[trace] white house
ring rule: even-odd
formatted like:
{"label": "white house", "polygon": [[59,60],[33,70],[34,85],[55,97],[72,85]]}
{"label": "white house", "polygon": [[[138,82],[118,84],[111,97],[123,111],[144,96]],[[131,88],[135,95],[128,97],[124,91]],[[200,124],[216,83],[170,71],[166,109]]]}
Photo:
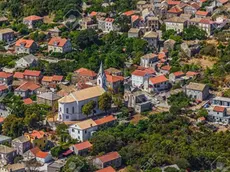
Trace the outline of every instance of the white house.
{"label": "white house", "polygon": [[109,32],[114,30],[114,26],[113,22],[114,24],[114,19],[112,18],[106,18],[105,21],[105,31],[108,32]]}
{"label": "white house", "polygon": [[63,53],[70,52],[72,50],[72,46],[70,40],[64,38],[58,37],[54,37],[49,41],[48,46],[48,52],[52,52]]}
{"label": "white house", "polygon": [[142,70],[138,69],[133,72],[132,75],[132,86],[135,87],[139,87],[143,85],[145,81],[147,81],[150,77],[155,75],[155,71],[153,69],[149,68]]}
{"label": "white house", "polygon": [[156,91],[156,92],[168,89],[169,85],[169,80],[163,75],[159,75],[161,76],[151,77],[149,80],[149,81],[148,85],[151,91]]}
{"label": "white house", "polygon": [[224,123],[224,124],[228,124],[230,121],[230,117],[228,114],[227,116],[227,111],[226,107],[218,106],[216,106],[212,107],[212,106],[206,110],[208,110],[208,118],[210,121]]}
{"label": "white house", "polygon": [[144,67],[149,68],[147,67],[152,67],[154,63],[158,61],[158,55],[157,55],[153,53],[148,53],[150,54],[147,54],[141,57],[141,66]]}
{"label": "white house", "polygon": [[23,57],[16,61],[16,68],[22,68],[33,67],[37,65],[38,58],[31,54],[27,55]]}
{"label": "white house", "polygon": [[98,128],[96,123],[91,119],[87,119],[89,120],[85,120],[74,124],[70,126],[68,130],[69,130],[69,133],[72,138],[77,139],[83,142],[83,141],[87,140],[92,136],[94,132],[96,132]]}
{"label": "white house", "polygon": [[190,82],[187,86],[185,86],[184,90],[186,95],[199,101],[203,101],[203,100],[207,99],[207,98],[209,95],[209,89],[208,85],[203,84],[199,83]]}
{"label": "white house", "polygon": [[84,105],[91,101],[94,101],[96,105],[95,109],[94,109],[92,114],[90,115],[89,116],[101,113],[102,112],[98,107],[98,100],[101,95],[105,92],[106,88],[106,76],[103,69],[102,64],[101,65],[97,78],[97,86],[92,87],[73,92],[66,96],[58,100],[58,121],[68,121],[85,119],[87,116],[82,113],[82,109]]}

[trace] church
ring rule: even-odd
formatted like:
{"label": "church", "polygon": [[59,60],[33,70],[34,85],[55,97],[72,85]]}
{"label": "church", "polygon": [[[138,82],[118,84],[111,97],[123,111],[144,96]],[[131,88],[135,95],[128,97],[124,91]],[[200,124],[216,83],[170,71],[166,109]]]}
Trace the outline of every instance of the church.
{"label": "church", "polygon": [[82,120],[87,118],[87,116],[82,113],[82,107],[86,104],[91,101],[94,101],[96,104],[96,108],[94,109],[92,114],[88,116],[96,115],[102,113],[98,106],[98,101],[100,96],[107,90],[106,85],[106,76],[103,67],[102,63],[101,63],[98,75],[97,76],[97,85],[93,87],[91,87],[77,91],[73,92],[66,96],[58,100],[58,121],[71,121]]}

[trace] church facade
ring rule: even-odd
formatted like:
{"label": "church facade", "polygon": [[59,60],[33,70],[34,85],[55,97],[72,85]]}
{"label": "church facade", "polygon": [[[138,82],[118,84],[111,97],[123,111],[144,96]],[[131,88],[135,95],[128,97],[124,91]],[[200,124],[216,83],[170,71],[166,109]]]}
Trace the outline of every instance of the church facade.
{"label": "church facade", "polygon": [[[72,121],[85,119],[88,117],[102,113],[98,106],[98,102],[99,98],[106,90],[106,76],[103,69],[103,65],[101,64],[99,72],[97,76],[97,86],[92,87],[73,92],[66,96],[58,100],[58,121]],[[81,112],[84,105],[91,101],[94,101],[96,105],[94,109],[90,115],[87,116]]]}

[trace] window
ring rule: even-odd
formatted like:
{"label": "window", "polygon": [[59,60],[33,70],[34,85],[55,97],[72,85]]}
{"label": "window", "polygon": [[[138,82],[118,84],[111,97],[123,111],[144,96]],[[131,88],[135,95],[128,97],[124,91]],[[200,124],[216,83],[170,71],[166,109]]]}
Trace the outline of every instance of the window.
{"label": "window", "polygon": [[75,132],[74,128],[73,130],[72,128],[72,132]]}
{"label": "window", "polygon": [[85,133],[87,133],[87,130],[85,130]]}
{"label": "window", "polygon": [[68,113],[68,108],[66,108],[66,113]]}
{"label": "window", "polygon": [[78,134],[80,134],[80,131],[78,129]]}
{"label": "window", "polygon": [[69,119],[69,116],[67,114],[66,119]]}

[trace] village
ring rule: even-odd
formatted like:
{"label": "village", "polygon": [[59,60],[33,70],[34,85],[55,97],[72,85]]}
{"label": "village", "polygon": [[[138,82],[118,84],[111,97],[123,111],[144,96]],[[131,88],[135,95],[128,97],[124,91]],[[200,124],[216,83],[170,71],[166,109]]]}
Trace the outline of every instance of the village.
{"label": "village", "polygon": [[[178,1],[170,0],[137,1],[134,9],[118,13],[87,10],[92,8],[93,4],[83,3],[81,14],[76,10],[69,10],[62,21],[50,21],[52,17],[35,15],[25,16],[19,23],[15,24],[12,17],[0,16],[0,124],[1,128],[0,143],[0,172],[42,171],[52,172],[63,171],[128,172],[131,164],[120,152],[118,148],[110,151],[108,147],[102,151],[100,145],[103,140],[97,134],[104,131],[113,131],[114,127],[138,126],[144,121],[150,120],[159,114],[169,113],[173,115],[182,117],[188,121],[188,128],[193,132],[202,133],[206,131],[214,133],[228,133],[230,129],[230,96],[228,71],[230,66],[227,58],[229,54],[229,32],[230,2],[226,0],[194,0],[189,1],[185,0]],[[172,168],[178,171],[182,170],[181,166],[170,161],[158,166],[161,171]],[[102,8],[112,8],[116,1],[101,3]],[[105,138],[104,144],[112,145],[112,141]],[[143,167],[140,171],[148,171]],[[110,44],[111,49],[107,55]]]}

